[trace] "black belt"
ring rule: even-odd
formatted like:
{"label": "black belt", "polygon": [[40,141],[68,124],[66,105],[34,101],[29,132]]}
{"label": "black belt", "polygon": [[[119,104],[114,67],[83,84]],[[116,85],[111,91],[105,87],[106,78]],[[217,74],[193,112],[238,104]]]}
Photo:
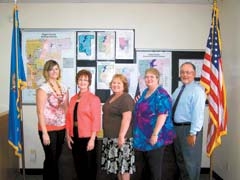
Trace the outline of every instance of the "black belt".
{"label": "black belt", "polygon": [[189,122],[185,122],[179,123],[173,122],[174,126],[190,126],[192,124]]}

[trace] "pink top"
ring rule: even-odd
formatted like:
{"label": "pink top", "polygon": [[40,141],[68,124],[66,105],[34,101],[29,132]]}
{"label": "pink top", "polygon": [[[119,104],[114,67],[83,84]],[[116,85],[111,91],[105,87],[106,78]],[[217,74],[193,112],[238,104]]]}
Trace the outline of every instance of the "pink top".
{"label": "pink top", "polygon": [[[44,109],[44,117],[47,130],[48,131],[60,130],[65,128],[65,112],[64,107],[63,105],[66,99],[67,91],[68,91],[66,86],[60,83],[63,95],[63,97],[60,101],[56,96],[54,92],[48,83],[44,83],[39,87],[47,93],[47,100]],[[41,128],[39,124],[38,123],[38,128],[41,132]]]}
{"label": "pink top", "polygon": [[[78,125],[78,133],[79,137],[90,137],[92,134],[92,132],[97,132],[100,130],[101,124],[101,103],[99,98],[95,95],[88,91],[87,92],[81,93],[81,97],[79,101],[77,112],[77,117],[78,117],[77,121]],[[68,132],[69,135],[73,137],[73,133],[74,109],[76,103],[78,99],[78,93],[71,98],[67,112],[66,117],[66,128]]]}

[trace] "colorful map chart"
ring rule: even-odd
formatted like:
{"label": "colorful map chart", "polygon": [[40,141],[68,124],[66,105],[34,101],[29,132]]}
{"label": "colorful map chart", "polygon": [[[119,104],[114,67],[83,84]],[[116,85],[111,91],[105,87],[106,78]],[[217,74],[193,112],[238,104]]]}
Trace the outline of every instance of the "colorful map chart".
{"label": "colorful map chart", "polygon": [[[43,67],[46,61],[50,59],[56,60],[59,64],[61,68],[62,72],[62,79],[63,83],[70,87],[69,80],[67,81],[64,80],[65,76],[71,75],[69,69],[74,68],[75,56],[74,58],[75,53],[74,48],[75,42],[74,33],[68,32],[23,32],[23,39],[22,43],[23,54],[22,52],[25,67],[25,71],[27,80],[27,89],[23,91],[23,103],[35,103],[35,92],[38,87],[45,81],[42,75]],[[74,79],[75,72],[74,71],[73,78]]]}

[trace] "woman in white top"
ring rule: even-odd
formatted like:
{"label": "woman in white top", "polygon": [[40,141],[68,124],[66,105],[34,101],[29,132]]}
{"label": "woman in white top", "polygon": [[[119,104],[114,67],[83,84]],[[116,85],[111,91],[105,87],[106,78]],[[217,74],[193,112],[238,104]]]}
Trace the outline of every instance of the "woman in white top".
{"label": "woman in white top", "polygon": [[67,88],[63,84],[59,82],[60,76],[61,78],[61,73],[59,65],[56,61],[52,60],[48,60],[44,65],[43,74],[45,81],[37,90],[36,95],[36,99],[38,122],[38,129],[41,142],[44,150],[45,156],[43,167],[43,180],[59,180],[58,163],[62,149],[62,146],[64,142],[65,134],[65,113],[68,106],[68,102],[69,94]]}

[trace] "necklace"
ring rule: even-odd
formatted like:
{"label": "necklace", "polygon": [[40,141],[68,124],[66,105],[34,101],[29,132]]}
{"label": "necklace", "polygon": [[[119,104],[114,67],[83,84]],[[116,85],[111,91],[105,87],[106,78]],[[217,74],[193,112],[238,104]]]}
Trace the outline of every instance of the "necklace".
{"label": "necklace", "polygon": [[52,83],[49,81],[49,83],[52,89],[56,95],[59,101],[62,101],[63,99],[63,95],[64,95],[62,91],[62,89],[59,83],[56,81],[56,84],[60,93],[57,93],[57,91]]}
{"label": "necklace", "polygon": [[77,97],[77,101],[79,101],[81,97],[81,95],[80,90]]}
{"label": "necklace", "polygon": [[[63,102],[64,92],[63,94],[62,89],[59,83],[58,82],[57,80],[56,82],[56,86],[54,86],[49,80],[48,83],[52,89],[53,91],[54,92],[50,94],[53,94],[49,97],[52,99],[49,99],[49,103],[52,107],[57,108],[63,107],[62,104],[63,106]],[[56,87],[59,89],[54,88]]]}

